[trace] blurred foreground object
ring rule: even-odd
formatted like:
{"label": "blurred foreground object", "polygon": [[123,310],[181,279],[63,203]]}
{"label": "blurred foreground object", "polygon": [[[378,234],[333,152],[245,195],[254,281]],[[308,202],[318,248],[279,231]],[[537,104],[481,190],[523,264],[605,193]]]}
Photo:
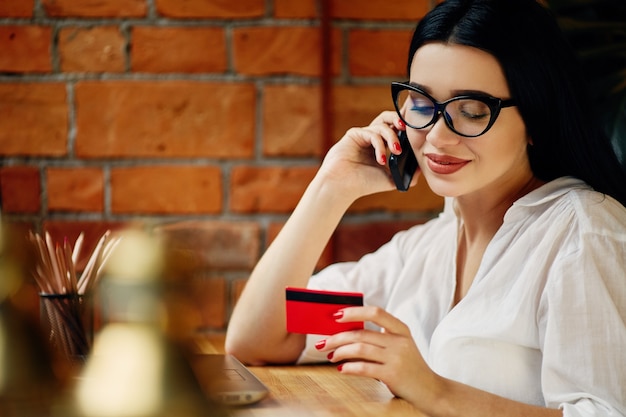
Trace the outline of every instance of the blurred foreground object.
{"label": "blurred foreground object", "polygon": [[57,384],[52,370],[49,353],[39,331],[39,325],[12,304],[11,296],[16,293],[22,284],[27,265],[32,261],[26,241],[11,230],[9,226],[0,222],[0,417],[36,417],[49,416],[53,401],[58,393],[55,388]]}
{"label": "blurred foreground object", "polygon": [[160,240],[148,232],[137,230],[130,230],[122,233],[120,242],[107,264],[101,286],[104,327],[96,337],[92,352],[78,381],[74,394],[73,403],[77,415],[87,417],[107,417],[208,416],[215,415],[215,410],[206,401],[184,356],[164,335],[165,310],[162,301],[161,277],[164,259],[163,247]]}

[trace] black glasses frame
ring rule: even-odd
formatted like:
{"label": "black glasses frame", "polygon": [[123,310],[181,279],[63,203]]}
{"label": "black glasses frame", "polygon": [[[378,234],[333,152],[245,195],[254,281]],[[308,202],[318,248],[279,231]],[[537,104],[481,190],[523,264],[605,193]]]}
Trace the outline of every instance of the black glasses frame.
{"label": "black glasses frame", "polygon": [[[408,126],[415,129],[423,129],[436,123],[440,115],[444,115],[444,120],[449,129],[460,136],[473,138],[480,136],[487,132],[494,124],[502,108],[516,106],[514,99],[505,100],[491,96],[478,94],[457,96],[442,102],[438,102],[430,95],[418,87],[405,82],[391,82],[391,92],[394,105],[397,113],[403,122]],[[446,106],[452,102],[466,99],[470,99],[479,101],[484,103],[490,108],[490,119],[484,130],[478,134],[474,135],[468,135],[457,131],[454,127],[445,110]],[[398,101],[398,95],[405,90],[410,90],[420,94],[431,100],[434,106],[434,111],[432,119],[423,126],[416,126],[409,123],[405,120],[401,112]]]}

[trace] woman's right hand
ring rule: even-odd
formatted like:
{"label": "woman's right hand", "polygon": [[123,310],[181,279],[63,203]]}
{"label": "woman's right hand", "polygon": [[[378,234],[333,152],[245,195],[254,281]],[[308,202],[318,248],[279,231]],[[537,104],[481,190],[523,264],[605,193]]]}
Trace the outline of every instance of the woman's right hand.
{"label": "woman's right hand", "polygon": [[397,132],[406,128],[394,111],[385,111],[376,117],[368,126],[359,128],[355,127],[348,130],[344,136],[329,150],[318,173],[318,177],[328,184],[332,184],[339,192],[351,194],[354,199],[374,193],[392,190],[395,186],[387,165],[387,153],[400,154],[401,150]]}

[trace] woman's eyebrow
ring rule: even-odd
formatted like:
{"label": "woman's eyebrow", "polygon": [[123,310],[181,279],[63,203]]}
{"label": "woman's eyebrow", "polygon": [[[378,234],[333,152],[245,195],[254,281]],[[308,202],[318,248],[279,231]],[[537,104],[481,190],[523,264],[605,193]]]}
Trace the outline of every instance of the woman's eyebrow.
{"label": "woman's eyebrow", "polygon": [[[471,96],[485,96],[498,97],[498,96],[481,90],[469,89],[458,89],[450,91],[450,96],[449,98],[468,95]],[[414,82],[409,82],[409,84],[418,88],[430,95],[432,95],[432,89],[427,86]]]}
{"label": "woman's eyebrow", "polygon": [[450,93],[454,96],[473,95],[484,96],[488,96],[497,97],[492,94],[479,90],[471,90],[467,89],[469,90],[454,90]]}
{"label": "woman's eyebrow", "polygon": [[420,89],[425,92],[429,94],[431,94],[431,89],[428,87],[415,82],[409,82],[410,85]]}

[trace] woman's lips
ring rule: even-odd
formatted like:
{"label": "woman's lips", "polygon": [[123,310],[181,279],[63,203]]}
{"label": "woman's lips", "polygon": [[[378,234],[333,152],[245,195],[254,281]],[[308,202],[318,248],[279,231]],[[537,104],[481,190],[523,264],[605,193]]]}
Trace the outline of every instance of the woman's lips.
{"label": "woman's lips", "polygon": [[433,154],[426,154],[428,167],[433,172],[437,174],[441,174],[445,175],[455,173],[471,161],[452,157],[452,156]]}

